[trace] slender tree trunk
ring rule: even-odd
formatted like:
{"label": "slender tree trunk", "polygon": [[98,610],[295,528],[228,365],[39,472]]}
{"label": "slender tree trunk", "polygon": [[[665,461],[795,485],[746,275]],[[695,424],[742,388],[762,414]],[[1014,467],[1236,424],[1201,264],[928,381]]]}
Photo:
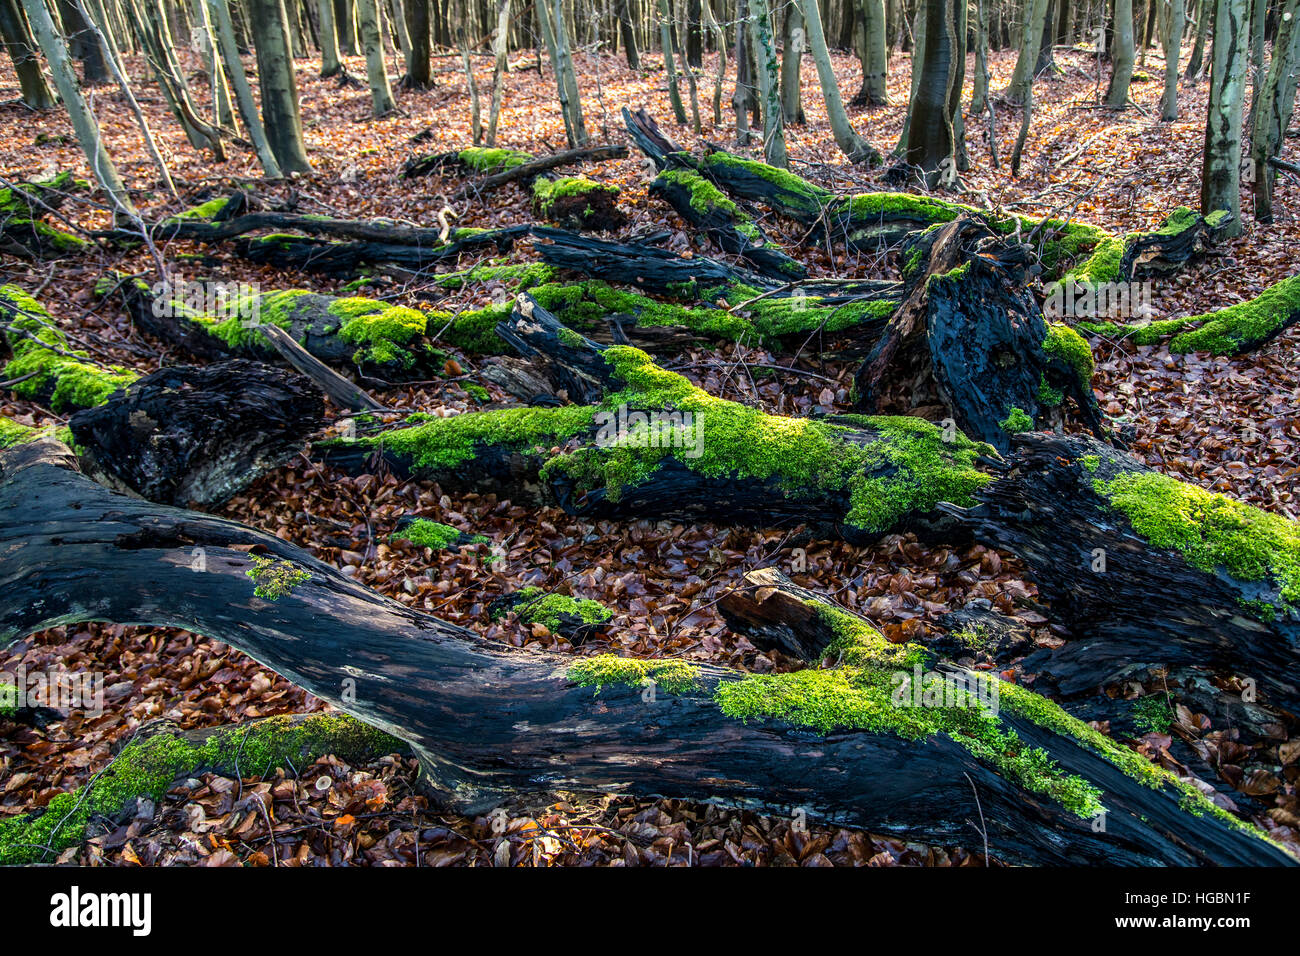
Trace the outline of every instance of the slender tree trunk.
{"label": "slender tree trunk", "polygon": [[858,31],[866,55],[862,58],[863,70],[863,84],[855,101],[868,106],[888,106],[887,81],[888,67],[887,28],[884,0],[856,0],[856,9],[860,23]]}
{"label": "slender tree trunk", "polygon": [[19,81],[22,101],[31,110],[42,110],[54,107],[57,101],[44,76],[36,50],[36,44],[18,0],[0,0],[0,37],[12,62]]}
{"label": "slender tree trunk", "polygon": [[385,116],[396,108],[387,72],[382,35],[381,9],[375,0],[356,0],[356,5],[360,34],[366,57],[367,78],[372,97],[372,112],[375,117]]}
{"label": "slender tree trunk", "polygon": [[234,89],[236,103],[257,154],[264,173],[269,179],[278,179],[283,176],[283,172],[268,139],[242,63],[227,0],[205,0],[210,19],[213,25],[217,49],[221,55],[227,76]]}
{"label": "slender tree trunk", "polygon": [[[479,93],[467,44],[463,27],[456,29],[461,52],[463,67],[466,75],[471,107],[471,127],[473,144],[477,147],[482,141],[483,133],[481,119],[481,110]],[[538,10],[543,9],[539,4]]]}
{"label": "slender tree trunk", "polygon": [[1164,91],[1161,104],[1161,120],[1167,122],[1176,120],[1178,112],[1177,99],[1179,75],[1179,59],[1183,34],[1185,26],[1185,0],[1166,0],[1166,21],[1164,25],[1164,50],[1166,62]]}
{"label": "slender tree trunk", "polygon": [[335,0],[335,21],[339,44],[344,55],[357,56],[359,49],[355,7],[354,0]]}
{"label": "slender tree trunk", "polygon": [[[968,7],[967,0],[955,0],[953,8],[953,50],[954,64],[949,103],[953,126],[954,154],[955,169],[959,172],[969,170],[969,160],[966,151],[964,117],[962,106],[962,95],[966,70],[966,60],[968,29]],[[954,176],[952,185],[956,185]]]}
{"label": "slender tree trunk", "polygon": [[805,121],[800,99],[800,68],[805,39],[805,31],[802,15],[797,4],[791,4],[786,8],[783,24],[783,53],[781,63],[781,96],[784,121],[787,125],[802,125]]}
{"label": "slender tree trunk", "polygon": [[433,85],[431,68],[430,29],[430,0],[404,0],[403,10],[409,47],[406,74],[402,82],[402,86],[413,89],[427,89]]}
{"label": "slender tree trunk", "polygon": [[1007,90],[1008,99],[1017,104],[1023,103],[1034,77],[1042,35],[1051,0],[1026,0],[1025,13],[1016,65]]}
{"label": "slender tree trunk", "polygon": [[84,100],[68,51],[55,27],[49,11],[41,0],[23,0],[23,5],[32,29],[49,65],[53,79],[96,180],[108,195],[115,208],[115,213],[137,219],[138,214],[129,194],[103,144],[97,119]]}
{"label": "slender tree trunk", "polygon": [[753,93],[751,85],[750,70],[751,57],[749,47],[748,35],[749,29],[748,0],[737,0],[735,57],[737,65],[737,77],[732,103],[736,118],[736,130],[737,144],[743,147],[749,145],[750,137],[748,112]]}
{"label": "slender tree trunk", "polygon": [[956,79],[955,4],[965,0],[923,0],[922,16],[925,24],[922,70],[909,113],[907,143],[903,161],[919,172],[929,190],[938,186],[946,170],[955,166],[951,95]]}
{"label": "slender tree trunk", "polygon": [[680,94],[678,78],[674,62],[672,35],[672,16],[668,0],[657,0],[660,41],[668,86],[669,99],[673,110],[675,121],[679,124],[686,124],[687,117]]}
{"label": "slender tree trunk", "polygon": [[95,85],[107,82],[110,78],[104,58],[104,52],[81,10],[73,0],[57,0],[59,16],[62,22],[62,31],[67,41],[67,45],[73,56],[81,62],[84,84]]}
{"label": "slender tree trunk", "polygon": [[1135,62],[1134,35],[1134,26],[1132,0],[1115,0],[1115,33],[1111,57],[1113,70],[1105,104],[1112,109],[1121,110],[1127,107],[1129,88]]}
{"label": "slender tree trunk", "polygon": [[[678,53],[682,74],[686,79],[691,110],[691,119],[693,131],[697,137],[702,136],[702,123],[699,104],[698,87],[695,71],[683,50],[679,49]],[[680,4],[677,11],[680,13]]]}
{"label": "slender tree trunk", "polygon": [[1252,90],[1249,113],[1247,119],[1247,129],[1253,130],[1261,93],[1263,89],[1266,71],[1265,58],[1265,44],[1270,0],[1253,0],[1251,31],[1251,82]]}
{"label": "slender tree trunk", "polygon": [[495,56],[492,99],[486,136],[486,142],[489,147],[495,147],[497,126],[502,103],[505,78],[508,62],[508,53],[507,49],[510,7],[510,0],[498,0],[497,15],[497,25],[493,46]]}
{"label": "slender tree trunk", "polygon": [[727,46],[725,32],[713,12],[712,7],[713,0],[703,0],[702,8],[713,36],[719,59],[718,71],[716,75],[712,98],[714,125],[718,126],[722,125],[722,102],[723,86],[727,69]]}
{"label": "slender tree trunk", "polygon": [[[311,172],[311,165],[306,153],[299,109],[299,99],[293,62],[291,57],[287,15],[281,0],[248,0],[249,17],[256,25],[257,33],[255,50],[265,132],[277,165],[284,173]],[[225,54],[228,68],[231,64],[229,53]]]}
{"label": "slender tree trunk", "polygon": [[1249,39],[1249,0],[1217,0],[1211,60],[1210,87],[1202,173],[1201,210],[1203,215],[1222,210],[1228,210],[1234,218],[1225,230],[1227,235],[1235,236],[1241,234],[1240,203],[1241,142],[1246,76],[1246,58]]}
{"label": "slender tree trunk", "polygon": [[629,0],[615,0],[615,10],[619,25],[619,29],[627,63],[629,69],[639,71],[641,68],[635,30],[629,8]]}
{"label": "slender tree trunk", "polygon": [[1281,11],[1268,74],[1254,119],[1252,146],[1254,208],[1256,219],[1262,222],[1273,222],[1272,198],[1276,171],[1268,161],[1280,152],[1284,136],[1293,115],[1300,66],[1300,0],[1288,0]]}
{"label": "slender tree trunk", "polygon": [[1184,76],[1185,82],[1194,83],[1200,78],[1204,62],[1204,53],[1214,8],[1214,0],[1199,0],[1197,11],[1198,18],[1196,39]]}
{"label": "slender tree trunk", "polygon": [[780,168],[788,168],[788,161],[784,135],[780,91],[779,68],[772,35],[770,10],[767,0],[749,0],[752,47],[758,80],[759,95],[762,104],[764,155],[768,164]]}
{"label": "slender tree trunk", "polygon": [[344,72],[340,56],[338,36],[335,20],[335,6],[333,0],[318,0],[319,36],[322,63],[320,77],[325,78],[332,77]]}
{"label": "slender tree trunk", "polygon": [[971,109],[973,115],[981,115],[985,110],[988,102],[989,86],[988,55],[989,48],[988,15],[986,0],[977,0],[978,10],[976,26],[975,47],[976,61]]}
{"label": "slender tree trunk", "polygon": [[[229,87],[216,45],[211,23],[204,0],[192,0],[194,28],[199,37],[200,51],[204,58],[210,75],[209,87],[213,103],[213,126],[231,130],[236,127]],[[115,45],[108,36],[110,55],[115,55]],[[103,0],[95,0],[102,4]]]}

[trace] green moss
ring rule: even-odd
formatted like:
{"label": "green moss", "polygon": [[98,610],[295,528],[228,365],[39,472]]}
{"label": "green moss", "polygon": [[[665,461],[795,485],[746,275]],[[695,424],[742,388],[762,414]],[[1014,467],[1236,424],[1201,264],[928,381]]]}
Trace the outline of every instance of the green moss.
{"label": "green moss", "polygon": [[311,579],[311,572],[301,568],[286,560],[277,560],[257,554],[251,556],[254,566],[245,574],[255,581],[254,595],[273,602],[291,593],[295,587]]}
{"label": "green moss", "polygon": [[462,533],[454,527],[418,517],[405,527],[390,534],[390,540],[408,540],[417,545],[435,550],[442,550],[459,541]]}
{"label": "green moss", "polygon": [[847,426],[807,419],[776,416],[710,395],[677,374],[658,367],[644,351],[616,345],[602,353],[623,388],[608,395],[602,407],[611,410],[625,404],[629,410],[690,412],[704,432],[699,455],[685,447],[638,447],[629,443],[611,447],[587,448],[551,459],[543,468],[544,479],[562,471],[588,490],[602,486],[613,501],[627,488],[647,480],[665,459],[672,456],[689,469],[713,478],[737,477],[772,482],[780,492],[795,497],[839,492],[849,501],[847,523],[870,532],[890,530],[905,514],[929,512],[939,501],[973,504],[972,493],[990,480],[974,468],[976,456],[992,451],[961,436],[945,443],[939,428],[919,418],[844,416],[843,421],[877,431],[879,440],[862,445],[846,441]]}
{"label": "green moss", "polygon": [[716,210],[731,218],[744,218],[738,206],[711,182],[694,171],[682,169],[668,169],[659,173],[658,180],[688,190],[690,208],[702,216]]}
{"label": "green moss", "polygon": [[1029,431],[1033,429],[1034,425],[1033,419],[1024,410],[1013,406],[1010,410],[1008,417],[998,423],[1005,431],[1015,434]]}
{"label": "green moss", "polygon": [[461,386],[475,401],[481,404],[487,403],[491,400],[491,396],[486,388],[475,383],[465,383]]}
{"label": "green moss", "polygon": [[414,309],[393,305],[367,298],[352,297],[336,299],[327,307],[329,313],[343,320],[338,336],[345,341],[363,346],[353,355],[357,364],[396,364],[409,369],[415,362],[415,357],[405,346],[413,339],[425,336],[428,319],[425,314]]}
{"label": "green moss", "polygon": [[567,680],[580,686],[595,686],[597,695],[606,686],[641,686],[647,679],[653,680],[658,688],[675,695],[690,693],[697,688],[699,671],[697,667],[680,660],[642,660],[607,654],[579,660],[567,670]]}
{"label": "green moss", "polygon": [[204,221],[210,221],[222,212],[230,201],[231,196],[221,196],[198,205],[194,206],[164,220],[164,223],[199,220]]}
{"label": "green moss", "polygon": [[603,184],[583,176],[571,176],[552,180],[538,177],[533,186],[533,193],[540,215],[544,218],[551,218],[555,201],[560,199],[575,196],[586,196],[596,193],[603,193],[612,198],[617,197],[620,191],[617,186]]}
{"label": "green moss", "polygon": [[1108,237],[1097,244],[1090,255],[1084,262],[1067,272],[1064,278],[1073,280],[1081,285],[1095,285],[1122,281],[1122,262],[1131,237]]}
{"label": "green moss", "polygon": [[1042,347],[1045,353],[1066,363],[1075,373],[1084,392],[1090,391],[1093,376],[1095,372],[1095,363],[1090,346],[1080,334],[1068,326],[1058,323],[1049,323]]}
{"label": "green moss", "polygon": [[717,171],[719,180],[740,175],[762,180],[774,187],[780,205],[790,212],[804,218],[815,218],[836,198],[834,194],[794,174],[758,161],[748,160],[720,150],[704,156],[700,163],[706,170],[713,169]]}
{"label": "green moss", "polygon": [[1115,509],[1126,515],[1134,531],[1155,547],[1176,550],[1194,567],[1210,573],[1221,567],[1233,577],[1243,581],[1272,580],[1285,604],[1292,605],[1300,599],[1300,524],[1184,482],[1153,472],[1122,473],[1110,481],[1094,480],[1095,490]]}
{"label": "green moss", "polygon": [[517,592],[516,596],[522,603],[517,604],[513,609],[523,623],[540,623],[553,632],[558,632],[564,623],[566,617],[591,625],[603,624],[612,618],[612,612],[597,601],[585,599],[575,599],[567,595],[543,593],[540,587],[526,587]]}
{"label": "green moss", "polygon": [[1235,355],[1247,346],[1268,338],[1300,316],[1300,274],[1271,286],[1254,299],[1214,312],[1191,317],[1183,321],[1187,324],[1201,323],[1199,328],[1176,335],[1170,342],[1170,351],[1177,353],[1202,351],[1217,355]]}
{"label": "green moss", "polygon": [[6,448],[32,440],[39,434],[39,430],[22,425],[5,418],[0,418],[0,449]]}
{"label": "green moss", "polygon": [[126,746],[109,767],[85,787],[55,796],[39,814],[0,819],[0,865],[47,862],[61,851],[82,841],[91,819],[102,816],[113,820],[134,798],[145,797],[159,802],[175,780],[210,769],[231,772],[238,766],[241,775],[264,774],[275,766],[301,766],[330,753],[347,760],[405,750],[405,744],[348,716],[316,714],[295,723],[289,717],[269,718],[243,728],[222,729],[197,746],[179,735],[161,734]]}
{"label": "green moss", "polygon": [[580,405],[556,408],[511,408],[468,413],[352,440],[364,446],[383,449],[410,460],[415,469],[436,470],[451,468],[473,458],[478,448],[494,445],[523,449],[539,446],[550,447],[590,428],[594,409]]}
{"label": "green moss", "polygon": [[499,172],[519,166],[534,159],[531,154],[517,150],[501,148],[470,147],[459,151],[458,156],[461,163],[479,173],[485,174]]}
{"label": "green moss", "polygon": [[1037,395],[1039,403],[1046,407],[1056,407],[1063,404],[1065,397],[1062,389],[1051,386],[1045,374],[1040,376],[1040,380]]}
{"label": "green moss", "polygon": [[263,294],[257,293],[232,298],[226,304],[226,317],[214,316],[196,310],[178,298],[168,303],[178,317],[195,324],[211,335],[221,340],[230,349],[252,348],[270,352],[271,346],[256,325],[249,322],[254,317],[259,324],[275,325],[288,331],[293,328],[293,320],[304,296],[319,297],[307,290],[279,290]]}
{"label": "green moss", "polygon": [[1174,713],[1165,695],[1154,695],[1138,699],[1133,706],[1133,720],[1138,729],[1145,732],[1162,734],[1167,733],[1174,720]]}
{"label": "green moss", "polygon": [[0,285],[0,311],[8,314],[10,324],[31,334],[34,338],[12,334],[7,336],[13,357],[3,370],[5,379],[27,378],[10,386],[15,393],[30,398],[41,398],[49,390],[51,407],[56,411],[94,407],[104,402],[116,391],[129,385],[139,377],[136,373],[119,366],[101,367],[90,362],[88,353],[73,349],[45,308],[20,288]]}
{"label": "green moss", "polygon": [[473,284],[501,282],[514,284],[519,292],[533,287],[554,281],[559,270],[547,264],[538,262],[531,263],[478,265],[468,270],[445,274],[437,277],[435,281],[440,287],[448,289],[461,289]]}
{"label": "green moss", "polygon": [[1085,455],[1080,458],[1081,464],[1091,473],[1096,473],[1100,465],[1100,460],[1099,456],[1093,455]]}
{"label": "green moss", "polygon": [[5,682],[0,682],[0,717],[13,717],[17,710],[18,688],[13,683]]}

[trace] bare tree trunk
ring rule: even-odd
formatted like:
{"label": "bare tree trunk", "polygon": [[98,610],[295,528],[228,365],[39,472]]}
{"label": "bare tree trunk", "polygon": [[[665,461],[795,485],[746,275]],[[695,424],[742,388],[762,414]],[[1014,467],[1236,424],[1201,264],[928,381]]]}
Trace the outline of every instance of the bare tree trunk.
{"label": "bare tree trunk", "polygon": [[[463,66],[466,76],[471,108],[471,128],[473,144],[477,147],[482,141],[482,129],[480,99],[477,85],[463,27],[458,27],[457,36],[460,47]],[[539,15],[542,9],[539,1]]]}
{"label": "bare tree trunk", "polygon": [[770,7],[767,0],[749,0],[750,20],[750,33],[757,76],[759,96],[762,104],[764,156],[768,164],[780,168],[785,168],[789,166],[784,136],[780,91],[779,67],[772,36]]}
{"label": "bare tree trunk", "polygon": [[797,4],[791,4],[786,8],[783,23],[783,52],[781,64],[781,96],[784,121],[787,125],[802,125],[805,121],[800,99],[800,69],[805,40],[805,31],[802,14]]}
{"label": "bare tree trunk", "polygon": [[36,50],[36,44],[18,0],[0,0],[0,37],[12,62],[19,81],[22,101],[31,110],[42,110],[54,107],[57,101],[44,76]]}
{"label": "bare tree trunk", "polygon": [[414,89],[426,89],[432,86],[430,38],[430,0],[404,0],[403,10],[409,47],[406,73],[402,83],[403,87]]}
{"label": "bare tree trunk", "polygon": [[[268,139],[242,63],[227,0],[205,0],[210,18],[214,26],[216,43],[225,65],[226,74],[234,88],[236,101],[246,129],[253,143],[264,173],[270,179],[280,179],[283,174],[279,161]],[[309,170],[311,166],[306,161],[304,152],[302,161]],[[301,134],[299,130],[299,150],[301,153]],[[296,114],[296,91],[294,101]]]}
{"label": "bare tree trunk", "polygon": [[719,59],[718,71],[716,75],[712,98],[714,125],[719,127],[722,123],[722,91],[727,69],[727,45],[725,32],[713,12],[712,7],[713,0],[703,0],[702,8],[709,27],[713,35]]}
{"label": "bare tree trunk", "polygon": [[1168,122],[1176,120],[1178,112],[1177,99],[1179,75],[1179,60],[1183,33],[1185,28],[1185,0],[1167,0],[1163,39],[1164,51],[1166,62],[1164,91],[1161,104],[1161,120]]}
{"label": "bare tree trunk", "polygon": [[924,36],[923,46],[917,45],[922,57],[922,70],[909,111],[908,130],[904,162],[919,173],[929,190],[938,186],[946,170],[955,166],[951,95],[954,84],[957,61],[955,46],[955,4],[965,0],[923,0]]}
{"label": "bare tree trunk", "polygon": [[333,0],[318,0],[319,32],[319,42],[322,60],[320,77],[327,78],[338,75],[344,71],[340,56],[338,36],[335,20],[335,9]]}
{"label": "bare tree trunk", "polygon": [[496,144],[496,131],[502,103],[505,76],[508,65],[508,36],[510,5],[510,0],[498,0],[496,32],[493,43],[495,58],[493,80],[493,91],[486,137],[486,145],[493,148]]}
{"label": "bare tree trunk", "polygon": [[1023,28],[1019,38],[1019,50],[1015,69],[1007,90],[1008,99],[1017,104],[1022,104],[1026,98],[1028,89],[1032,84],[1036,71],[1039,49],[1051,0],[1026,0]]}
{"label": "bare tree trunk", "polygon": [[1115,0],[1115,14],[1114,18],[1115,30],[1112,52],[1112,74],[1107,94],[1106,105],[1112,109],[1121,110],[1126,107],[1129,96],[1129,88],[1135,62],[1133,8],[1131,0]]}
{"label": "bare tree trunk", "polygon": [[[266,136],[277,165],[284,173],[311,172],[311,165],[306,153],[299,109],[299,99],[293,62],[291,57],[287,15],[281,0],[248,0],[249,15],[258,28],[255,49]],[[229,69],[233,52],[235,62],[239,62],[237,51],[223,52]],[[210,0],[224,8],[224,0]]]}
{"label": "bare tree trunk", "polygon": [[108,195],[115,209],[115,213],[138,219],[138,214],[129,194],[103,144],[97,119],[84,100],[69,54],[61,36],[57,33],[49,11],[41,0],[23,0],[23,5],[34,34],[49,64],[52,77],[67,110],[81,146],[96,180]]}
{"label": "bare tree trunk", "polygon": [[1201,210],[1204,216],[1224,209],[1233,217],[1226,227],[1226,234],[1233,236],[1241,234],[1240,203],[1241,139],[1243,118],[1249,7],[1248,0],[1217,0],[1211,62],[1211,75],[1202,173]]}
{"label": "bare tree trunk", "polygon": [[657,0],[658,23],[661,48],[668,86],[669,99],[673,110],[675,121],[679,124],[685,124],[688,120],[681,97],[675,64],[672,37],[672,16],[668,0]]}
{"label": "bare tree trunk", "polygon": [[737,76],[732,101],[733,110],[736,117],[736,136],[738,146],[748,146],[750,139],[748,112],[753,93],[751,85],[750,70],[751,57],[748,39],[748,0],[737,0],[735,57],[737,64]]}
{"label": "bare tree trunk", "polygon": [[382,36],[382,12],[376,0],[356,0],[356,5],[360,34],[365,52],[368,83],[372,98],[372,112],[375,117],[380,117],[392,112],[396,107],[387,73]]}
{"label": "bare tree trunk", "polygon": [[1198,0],[1197,13],[1197,31],[1195,43],[1184,76],[1184,80],[1191,83],[1196,82],[1200,77],[1204,61],[1204,51],[1214,10],[1214,0]]}
{"label": "bare tree trunk", "polygon": [[1276,171],[1269,161],[1278,155],[1294,110],[1297,82],[1300,72],[1300,25],[1296,22],[1300,15],[1300,0],[1288,0],[1281,13],[1267,77],[1254,118],[1252,142],[1252,161],[1254,169],[1253,195],[1256,220],[1263,222],[1273,222],[1272,199]]}

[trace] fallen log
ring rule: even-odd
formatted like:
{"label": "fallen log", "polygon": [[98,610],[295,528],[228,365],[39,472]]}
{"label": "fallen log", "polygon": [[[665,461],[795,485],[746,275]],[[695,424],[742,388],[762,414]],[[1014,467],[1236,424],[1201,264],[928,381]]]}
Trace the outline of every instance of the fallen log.
{"label": "fallen log", "polygon": [[615,231],[626,223],[628,217],[615,205],[620,193],[619,187],[598,182],[583,176],[573,176],[554,179],[539,177],[534,183],[532,192],[535,211],[540,218],[570,229],[600,231]]}
{"label": "fallen log", "polygon": [[1139,345],[1153,345],[1170,336],[1168,347],[1175,354],[1204,351],[1214,355],[1241,355],[1264,346],[1300,320],[1300,274],[1275,284],[1253,299],[1209,313],[1142,324],[1125,324],[1105,322],[1079,322],[1077,327],[1089,334],[1129,338]]}
{"label": "fallen log", "polygon": [[95,407],[75,413],[68,425],[84,471],[103,484],[139,495],[154,502],[207,508],[223,503],[263,475],[279,467],[306,447],[308,436],[319,428],[323,411],[322,394],[311,381],[295,373],[239,359],[203,367],[172,366],[144,377]]}
{"label": "fallen log", "polygon": [[[1182,791],[1139,757],[1089,751],[1065,738],[1079,731],[1027,691],[1018,701],[1012,729],[1023,744],[976,712],[929,713],[914,722],[886,712],[867,717],[875,692],[847,686],[853,675],[831,677],[844,685],[822,687],[816,712],[776,711],[771,680],[686,662],[511,653],[484,642],[471,633],[382,598],[286,542],[223,519],[123,498],[74,473],[68,451],[53,442],[31,442],[0,452],[0,641],[7,642],[50,626],[96,620],[179,627],[224,641],[365,723],[411,743],[428,784],[446,804],[468,812],[487,809],[508,793],[554,789],[673,796],[779,813],[801,808],[807,817],[940,844],[962,836],[975,788],[993,852],[1014,863],[1192,864],[1294,863],[1284,851],[1195,792]],[[888,647],[859,629],[846,642],[860,668],[907,660],[912,649]],[[1031,748],[1048,746],[1059,756],[1059,769],[1044,765]],[[1149,786],[1135,787],[1129,774],[1141,770]],[[195,571],[191,555],[200,547],[204,562]],[[1104,809],[1105,828],[1092,825]]]}
{"label": "fallen log", "polygon": [[1010,446],[1012,435],[1062,415],[1069,398],[1080,420],[1098,435],[1103,434],[1101,415],[1092,391],[1093,359],[1084,339],[1064,325],[1048,325],[1035,298],[1025,286],[1032,260],[1025,245],[1005,242],[980,219],[966,218],[936,228],[917,251],[924,263],[910,270],[910,292],[855,375],[855,396],[858,409],[877,412],[891,386],[902,390],[913,407],[937,402],[948,408],[959,429],[1005,452]]}
{"label": "fallen log", "polygon": [[698,229],[721,250],[740,256],[765,275],[788,280],[805,278],[808,272],[803,265],[787,255],[779,245],[769,240],[757,223],[707,180],[690,170],[665,170],[659,174],[650,186],[650,194],[664,199],[685,219]]}
{"label": "fallen log", "polygon": [[45,217],[58,210],[73,189],[86,188],[86,182],[74,180],[70,172],[65,171],[45,180],[11,185],[0,189],[0,251],[24,258],[55,259],[84,251],[90,244],[89,240],[44,222]]}
{"label": "fallen log", "polygon": [[992,482],[972,493],[981,503],[973,509],[939,507],[967,521],[979,540],[1012,553],[1025,563],[1042,599],[1051,602],[1051,617],[1076,635],[1061,650],[1040,652],[1026,659],[1023,666],[1066,698],[1092,693],[1133,665],[1193,667],[1253,681],[1261,702],[1272,709],[1300,713],[1300,684],[1295,658],[1300,646],[1300,524],[1156,472],[1106,444],[1086,436],[1017,435],[1014,456]]}
{"label": "fallen log", "polygon": [[489,149],[473,147],[453,153],[432,154],[408,160],[403,167],[403,177],[408,178],[420,177],[445,168],[454,167],[459,171],[476,174],[480,177],[464,185],[456,194],[457,199],[481,193],[513,181],[528,180],[553,169],[580,162],[622,158],[627,155],[627,147],[619,145],[604,145],[563,151],[542,157],[534,157],[521,151],[504,149]]}
{"label": "fallen log", "polygon": [[281,234],[238,238],[232,246],[238,255],[254,263],[290,270],[299,270],[340,277],[351,277],[364,267],[381,269],[391,267],[417,271],[444,261],[457,259],[463,251],[495,247],[499,253],[508,251],[516,240],[528,234],[533,227],[520,225],[487,230],[463,228],[450,230],[445,241],[424,245],[378,240],[345,241]]}

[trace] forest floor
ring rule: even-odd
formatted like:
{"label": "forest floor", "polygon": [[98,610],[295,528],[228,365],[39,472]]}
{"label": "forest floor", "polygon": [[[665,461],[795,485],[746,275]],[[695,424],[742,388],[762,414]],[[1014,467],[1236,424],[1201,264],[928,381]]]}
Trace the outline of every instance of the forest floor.
{"label": "forest floor", "polygon": [[[760,530],[649,522],[588,524],[554,510],[531,510],[477,494],[448,499],[436,486],[375,475],[349,479],[302,459],[261,480],[220,512],[291,541],[388,596],[513,645],[570,649],[544,629],[487,620],[491,599],[530,583],[601,601],[616,612],[606,635],[581,651],[684,657],[760,670],[791,666],[728,631],[713,604],[751,568],[773,563],[790,573],[792,528]],[[504,833],[488,817],[467,818],[432,810],[417,790],[413,761],[392,757],[354,768],[329,760],[269,779],[193,779],[174,789],[151,828],[135,825],[65,853],[61,859],[90,864],[634,865],[739,864],[984,865],[975,829],[964,847],[941,848],[684,802],[554,794],[516,800]],[[88,780],[144,722],[164,717],[187,729],[327,706],[224,644],[166,629],[92,625],[51,629],[0,651],[0,670],[62,668],[104,673],[105,707],[101,716],[75,713],[42,729],[0,722],[0,813],[20,813]],[[1131,91],[1139,109],[1116,114],[1098,107],[1097,62],[1085,51],[1057,51],[1061,74],[1039,81],[1033,128],[1019,179],[990,168],[986,117],[966,116],[971,167],[960,201],[1036,214],[1064,212],[1118,231],[1154,227],[1177,205],[1197,206],[1207,84],[1182,85],[1178,122],[1157,122],[1163,59],[1151,50]],[[1103,410],[1137,429],[1133,451],[1154,467],[1300,519],[1300,328],[1295,328],[1240,360],[1170,355],[1165,348],[1098,342],[1096,386]],[[455,57],[435,59],[436,89],[399,94],[399,114],[372,120],[368,92],[319,79],[313,61],[297,63],[312,176],[259,190],[309,213],[391,217],[430,226],[458,182],[398,177],[405,158],[470,144],[467,84]],[[813,543],[798,581],[869,617],[891,638],[927,641],[940,615],[976,600],[1032,624],[1039,646],[1058,646],[1069,634],[1054,626],[1014,557],[980,547],[953,551],[892,535],[870,547]],[[1242,745],[1235,731],[1180,707],[1167,734],[1108,727],[1153,759],[1225,792],[1215,796],[1300,850],[1300,742]],[[1300,184],[1279,178],[1274,225],[1256,224],[1244,196],[1245,233],[1153,289],[1155,318],[1200,313],[1249,298],[1300,268]],[[186,360],[133,329],[127,316],[92,299],[93,282],[107,268],[145,272],[143,256],[100,251],[51,265],[3,260],[3,278],[33,291],[97,353],[144,371]],[[137,88],[185,200],[170,201],[117,94],[106,87],[94,92],[108,148],[148,213],[173,212],[260,172],[242,152],[221,166],[188,147],[153,85]],[[797,364],[817,376],[775,374],[753,366],[791,362],[755,348],[729,346],[680,356],[681,369],[710,392],[789,414],[846,409],[853,363],[803,354]],[[623,142],[619,108],[645,106],[680,143],[697,145],[688,128],[672,125],[662,68],[632,74],[621,58],[580,54],[576,59],[592,141]],[[6,62],[0,73],[0,174],[10,181],[86,166],[63,113],[30,114],[17,101],[17,82]],[[499,144],[539,153],[565,146],[551,75],[522,54],[508,80]],[[840,165],[809,59],[802,70],[808,123],[786,134],[795,170],[834,189],[880,190],[879,172]],[[588,165],[589,176],[622,185],[630,232],[671,229],[673,249],[698,248],[682,220],[646,194],[647,166],[634,149],[628,159]],[[507,552],[505,562],[489,563],[480,551],[435,552],[387,539],[400,516],[420,514],[490,538]],[[480,407],[463,386],[476,380],[473,355],[442,381],[376,394],[394,408],[446,415]],[[889,107],[849,112],[858,131],[887,151],[899,137],[909,85],[909,59],[892,58]],[[513,184],[458,209],[460,226],[533,222],[527,195]],[[815,274],[894,277],[897,258],[801,249]],[[258,268],[230,257],[220,278],[333,293],[341,283]],[[716,128],[707,117],[716,61],[709,59],[700,82],[705,140],[733,147],[730,110]],[[54,420],[50,413],[0,392],[0,412],[31,424]],[[1019,118],[1005,106],[997,116],[998,154],[1008,156]],[[835,56],[846,99],[860,82],[854,58]],[[995,95],[1011,76],[1013,52],[991,58]],[[485,305],[495,289],[446,297],[440,308]],[[394,285],[383,294],[413,305],[427,289]],[[476,58],[479,91],[490,94],[491,59]],[[798,233],[773,221],[769,232],[793,248]],[[1155,688],[1124,685],[1112,693],[1134,698]],[[99,214],[83,207],[70,215],[89,226]],[[1284,158],[1300,160],[1300,140],[1288,139]],[[175,242],[163,249],[169,257],[199,249]],[[364,78],[364,61],[352,58],[349,71]],[[526,242],[511,257],[530,258]]]}

